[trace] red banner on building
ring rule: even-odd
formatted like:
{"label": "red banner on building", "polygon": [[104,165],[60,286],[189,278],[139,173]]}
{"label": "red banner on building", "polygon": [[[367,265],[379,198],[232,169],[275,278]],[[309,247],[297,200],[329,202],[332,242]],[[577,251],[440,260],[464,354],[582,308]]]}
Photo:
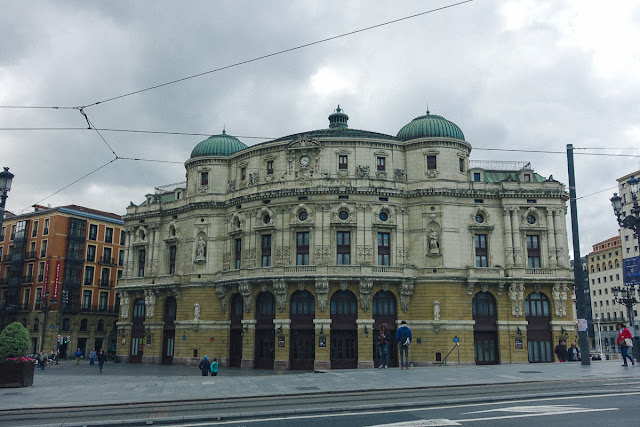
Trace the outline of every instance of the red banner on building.
{"label": "red banner on building", "polygon": [[[44,284],[45,292],[48,287],[48,275],[49,265],[49,261],[46,261],[45,265],[44,274]],[[54,299],[55,297],[55,289],[54,291]]]}
{"label": "red banner on building", "polygon": [[57,298],[58,289],[59,283],[60,269],[61,261],[57,261],[56,270],[55,281],[54,294],[54,298]]}

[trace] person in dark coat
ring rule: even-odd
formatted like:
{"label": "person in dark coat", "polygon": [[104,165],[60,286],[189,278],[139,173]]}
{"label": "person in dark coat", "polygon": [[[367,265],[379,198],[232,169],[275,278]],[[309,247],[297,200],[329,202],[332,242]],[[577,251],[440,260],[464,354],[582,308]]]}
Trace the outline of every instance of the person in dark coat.
{"label": "person in dark coat", "polygon": [[103,349],[101,348],[97,354],[98,365],[99,367],[100,373],[102,373],[102,371],[104,364],[106,361],[106,354],[105,354]]}
{"label": "person in dark coat", "polygon": [[558,345],[556,346],[554,351],[556,355],[559,362],[566,362],[567,360],[567,355],[566,340],[562,338],[561,338]]}
{"label": "person in dark coat", "polygon": [[412,339],[412,334],[410,328],[407,326],[406,321],[402,320],[401,325],[396,332],[396,341],[398,345],[400,352],[400,358],[401,370],[405,370],[409,369],[409,356],[408,358],[409,349]]}
{"label": "person in dark coat", "polygon": [[581,361],[580,350],[576,347],[576,343],[572,343],[567,351],[567,361]]}
{"label": "person in dark coat", "polygon": [[208,376],[210,371],[210,365],[211,365],[207,357],[207,355],[206,354],[201,362],[200,361],[199,368],[202,372],[202,376]]}
{"label": "person in dark coat", "polygon": [[387,324],[383,323],[381,326],[380,331],[377,338],[377,344],[379,352],[380,364],[379,368],[388,368],[388,353],[390,334],[387,328]]}

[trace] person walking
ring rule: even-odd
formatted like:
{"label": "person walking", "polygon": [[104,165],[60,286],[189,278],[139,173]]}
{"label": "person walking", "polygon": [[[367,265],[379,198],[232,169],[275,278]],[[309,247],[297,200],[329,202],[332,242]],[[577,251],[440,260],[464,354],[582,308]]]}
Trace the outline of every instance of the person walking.
{"label": "person walking", "polygon": [[41,353],[35,353],[35,357],[37,362],[37,368],[38,370],[42,370],[43,368],[43,363],[41,355]]}
{"label": "person walking", "polygon": [[559,339],[559,344],[555,347],[554,351],[557,357],[559,363],[560,362],[566,362],[567,360],[567,354],[566,341],[563,337]]}
{"label": "person walking", "polygon": [[98,364],[99,368],[101,374],[103,369],[104,364],[106,361],[106,355],[101,347],[97,355]]}
{"label": "person walking", "polygon": [[211,376],[217,376],[218,372],[218,363],[217,358],[214,358],[213,361],[210,366]]}
{"label": "person walking", "polygon": [[201,362],[200,361],[199,367],[202,373],[202,376],[209,376],[210,366],[211,365],[207,357],[207,355],[206,354]]}
{"label": "person walking", "polygon": [[48,356],[46,352],[47,351],[42,350],[40,354],[40,359],[42,364],[41,368],[43,371],[46,366],[48,360]]}
{"label": "person walking", "polygon": [[75,353],[76,361],[76,365],[78,365],[81,357],[82,357],[83,354],[79,347],[78,347]]}
{"label": "person walking", "polygon": [[396,333],[396,341],[398,344],[400,352],[400,359],[401,369],[409,369],[409,347],[411,343],[412,339],[412,334],[410,328],[407,326],[406,321],[402,320],[401,325],[398,329]]}
{"label": "person walking", "polygon": [[570,347],[567,351],[567,361],[580,361],[581,359],[580,354],[580,350],[576,347],[576,343],[571,343]]}
{"label": "person walking", "polygon": [[629,349],[633,347],[633,343],[632,336],[631,332],[627,329],[623,323],[620,322],[615,325],[619,332],[616,344],[620,347],[623,360],[623,365],[621,366],[628,367],[627,358],[631,361],[632,365],[636,365],[633,359],[628,353]]}
{"label": "person walking", "polygon": [[383,323],[380,328],[380,331],[377,338],[377,343],[379,354],[380,359],[380,363],[379,368],[388,368],[388,353],[390,333],[387,329],[387,324]]}
{"label": "person walking", "polygon": [[97,354],[94,347],[89,354],[90,364],[90,366],[95,366],[95,362],[96,354]]}

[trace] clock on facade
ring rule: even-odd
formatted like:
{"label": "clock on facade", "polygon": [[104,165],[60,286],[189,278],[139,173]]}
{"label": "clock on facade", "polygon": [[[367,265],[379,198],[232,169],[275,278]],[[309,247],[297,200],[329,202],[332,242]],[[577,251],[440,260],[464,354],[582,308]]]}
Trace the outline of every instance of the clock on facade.
{"label": "clock on facade", "polygon": [[300,157],[299,162],[301,166],[308,166],[310,162],[310,160],[309,156],[305,155],[304,155]]}

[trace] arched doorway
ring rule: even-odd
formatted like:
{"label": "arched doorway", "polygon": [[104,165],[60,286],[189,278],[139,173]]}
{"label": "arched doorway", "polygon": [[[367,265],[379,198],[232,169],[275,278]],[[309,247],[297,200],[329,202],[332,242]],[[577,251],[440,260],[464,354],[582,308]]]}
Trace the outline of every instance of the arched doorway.
{"label": "arched doorway", "polygon": [[551,324],[550,322],[551,318],[549,301],[546,295],[534,291],[525,298],[525,317],[528,322],[527,329],[528,353],[528,359],[530,363],[536,363],[553,362]]}
{"label": "arched doorway", "polygon": [[330,357],[332,369],[352,369],[357,368],[358,355],[357,354],[357,327],[356,323],[357,315],[357,297],[350,291],[339,290],[332,295],[330,304],[331,326],[331,338]]}
{"label": "arched doorway", "polygon": [[166,299],[164,306],[163,321],[163,338],[162,357],[161,364],[172,364],[174,354],[175,340],[175,325],[177,306],[176,300],[173,296]]}
{"label": "arched doorway", "polygon": [[290,370],[313,370],[315,359],[315,327],[313,320],[315,317],[315,300],[313,296],[309,291],[303,290],[298,290],[291,295],[290,312],[291,325],[290,338]]}
{"label": "arched doorway", "polygon": [[377,336],[382,324],[385,322],[390,333],[389,350],[389,367],[398,367],[398,354],[397,345],[395,338],[397,319],[396,300],[395,295],[389,291],[379,291],[374,295],[372,303],[372,315],[374,320],[372,336],[374,366],[380,366],[380,359],[377,344]]}
{"label": "arched doorway", "polygon": [[499,364],[499,359],[496,300],[493,295],[488,292],[479,292],[472,298],[472,315],[475,322],[474,327],[474,347],[475,361],[477,365]]}
{"label": "arched doorway", "polygon": [[255,353],[255,365],[256,369],[273,369],[275,357],[275,332],[273,320],[275,317],[275,298],[271,292],[262,292],[257,296],[256,307]]}
{"label": "arched doorway", "polygon": [[131,363],[141,363],[143,354],[144,328],[144,322],[146,310],[145,303],[143,298],[139,298],[135,300],[133,307],[131,341],[131,349],[129,361]]}
{"label": "arched doorway", "polygon": [[231,302],[230,319],[230,334],[229,365],[231,367],[241,367],[242,355],[243,329],[242,323],[243,315],[243,301],[242,296],[238,293],[233,295]]}

